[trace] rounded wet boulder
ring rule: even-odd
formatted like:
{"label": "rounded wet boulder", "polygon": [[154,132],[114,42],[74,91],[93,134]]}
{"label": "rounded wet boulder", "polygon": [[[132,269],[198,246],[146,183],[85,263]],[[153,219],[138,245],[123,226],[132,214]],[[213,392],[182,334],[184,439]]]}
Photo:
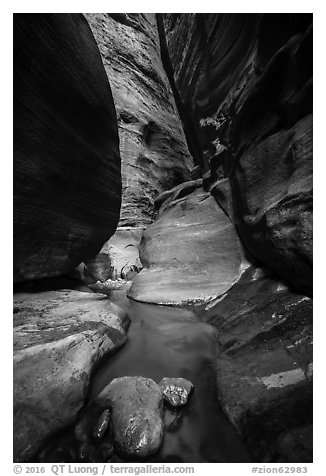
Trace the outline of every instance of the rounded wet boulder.
{"label": "rounded wet boulder", "polygon": [[183,406],[187,403],[189,396],[193,389],[193,385],[190,381],[183,378],[163,378],[158,385],[162,388],[164,400],[170,405],[175,408]]}
{"label": "rounded wet boulder", "polygon": [[140,377],[123,377],[115,379],[101,391],[94,403],[104,408],[109,404],[112,408],[112,415],[113,437],[115,451],[124,458],[130,460],[144,460],[156,453],[161,445],[163,438],[163,432],[162,405],[163,397],[162,388],[151,379]]}

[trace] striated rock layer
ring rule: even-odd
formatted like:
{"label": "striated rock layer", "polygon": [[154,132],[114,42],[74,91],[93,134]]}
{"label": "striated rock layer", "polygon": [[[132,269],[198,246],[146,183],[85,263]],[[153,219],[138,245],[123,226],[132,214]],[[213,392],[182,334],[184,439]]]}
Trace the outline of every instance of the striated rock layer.
{"label": "striated rock layer", "polygon": [[[161,61],[160,44],[155,14],[122,14],[90,13],[85,14],[99,47],[106,72],[110,82],[117,111],[122,167],[122,204],[119,225],[119,232],[104,247],[101,252],[110,256],[112,250],[112,277],[122,277],[139,269],[138,247],[141,235],[138,232],[152,222],[156,215],[154,200],[157,195],[190,178],[190,172],[193,162],[189,153],[184,133],[167,76]],[[136,234],[139,234],[139,241],[135,241]],[[129,244],[131,249],[124,248]]]}
{"label": "striated rock layer", "polygon": [[271,462],[312,462],[312,369],[313,348],[312,343],[312,299],[306,296],[290,292],[286,287],[263,270],[249,268],[234,287],[227,292],[223,300],[202,314],[201,318],[218,328],[218,354],[215,365],[219,398],[226,413],[258,461]]}
{"label": "striated rock layer", "polygon": [[252,255],[286,279],[297,289],[310,294],[312,290],[312,14],[158,14],[162,44],[165,45],[164,62],[170,73],[184,116],[188,115],[188,122],[185,121],[187,137],[193,137],[192,150],[196,151],[195,161],[200,165],[206,190],[212,189],[216,180],[225,177],[230,177],[234,206],[234,219],[243,242]]}
{"label": "striated rock layer", "polygon": [[14,300],[14,460],[20,462],[29,461],[35,454],[45,438],[74,422],[88,395],[88,387],[91,373],[104,355],[121,347],[126,341],[126,330],[129,324],[129,319],[121,309],[109,301],[105,295],[94,294],[64,290],[45,292],[34,294],[16,294]]}
{"label": "striated rock layer", "polygon": [[213,197],[201,188],[201,180],[185,183],[158,198],[158,203],[168,197],[162,204],[158,217],[153,224],[145,230],[140,247],[140,256],[144,269],[134,278],[133,283],[128,295],[132,299],[145,302],[164,304],[196,304],[209,301],[222,294],[229,289],[239,276],[241,261],[241,248],[233,224],[225,213],[216,203]]}
{"label": "striated rock layer", "polygon": [[169,82],[161,61],[160,46],[155,14],[116,14],[90,13],[85,15],[95,36],[112,89],[113,96],[117,111],[122,165],[122,179],[123,187],[121,215],[119,226],[139,227],[151,223],[154,216],[154,197],[163,191],[169,189],[190,178],[190,170],[193,162],[188,150],[183,130]]}
{"label": "striated rock layer", "polygon": [[78,265],[82,260],[96,255],[105,241],[114,233],[119,218],[121,195],[120,161],[116,114],[110,88],[96,43],[85,18],[80,14],[14,14],[14,280],[19,281],[55,276],[63,274]]}

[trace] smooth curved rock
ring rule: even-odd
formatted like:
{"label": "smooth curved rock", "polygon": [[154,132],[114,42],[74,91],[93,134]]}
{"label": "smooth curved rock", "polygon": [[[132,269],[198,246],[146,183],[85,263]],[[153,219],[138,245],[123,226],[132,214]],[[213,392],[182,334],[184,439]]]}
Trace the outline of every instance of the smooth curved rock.
{"label": "smooth curved rock", "polygon": [[110,88],[96,43],[85,18],[80,14],[39,14],[14,14],[14,278],[16,282],[61,275],[76,267],[80,262],[97,254],[104,242],[114,233],[119,218],[121,195],[120,158],[116,114]]}
{"label": "smooth curved rock", "polygon": [[178,408],[187,404],[189,396],[193,390],[193,385],[190,381],[183,378],[163,378],[159,383],[159,385],[162,389],[163,393],[163,397],[166,402],[174,408]]}
{"label": "smooth curved rock", "polygon": [[157,452],[162,443],[163,437],[162,403],[163,395],[162,390],[153,380],[142,377],[123,377],[115,379],[102,390],[95,400],[92,405],[98,408],[102,408],[109,403],[112,407],[113,440],[115,449],[119,455],[128,460],[144,460]]}
{"label": "smooth curved rock", "polygon": [[216,203],[212,196],[201,188],[197,188],[187,195],[184,188],[179,196],[179,187],[176,187],[176,200],[173,195],[163,203],[158,217],[155,222],[145,230],[140,248],[140,257],[144,268],[134,279],[128,294],[130,298],[139,301],[162,304],[198,304],[212,300],[229,289],[239,276],[241,263],[241,247],[233,225],[225,213]]}
{"label": "smooth curved rock", "polygon": [[215,186],[216,181],[224,177],[230,177],[233,202],[233,217],[243,244],[255,258],[290,282],[293,287],[304,293],[312,294],[312,14],[157,14],[167,48],[165,66],[171,65],[176,89],[190,122],[192,117],[192,135],[197,134],[196,141],[202,148],[194,158],[201,168],[205,188],[215,196],[219,193]]}
{"label": "smooth curved rock", "polygon": [[109,352],[116,350],[126,342],[126,330],[129,324],[129,319],[121,309],[112,303],[103,295],[64,290],[46,292],[35,294],[17,294],[14,298],[14,460],[20,462],[29,461],[35,454],[47,436],[73,423],[79,411],[85,403],[91,373],[102,357]]}

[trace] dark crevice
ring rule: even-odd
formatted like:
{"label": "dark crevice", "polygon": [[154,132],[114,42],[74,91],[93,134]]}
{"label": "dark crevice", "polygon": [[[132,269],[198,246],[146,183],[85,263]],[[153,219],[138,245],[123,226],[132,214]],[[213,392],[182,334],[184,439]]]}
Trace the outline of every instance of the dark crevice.
{"label": "dark crevice", "polygon": [[193,158],[195,165],[201,165],[203,162],[202,152],[197,130],[194,122],[193,122],[191,117],[188,113],[183,102],[175,82],[173,68],[168,49],[165,33],[163,19],[163,14],[157,12],[156,16],[159,38],[162,63],[171,87],[179,115],[181,119],[183,128],[189,151]]}

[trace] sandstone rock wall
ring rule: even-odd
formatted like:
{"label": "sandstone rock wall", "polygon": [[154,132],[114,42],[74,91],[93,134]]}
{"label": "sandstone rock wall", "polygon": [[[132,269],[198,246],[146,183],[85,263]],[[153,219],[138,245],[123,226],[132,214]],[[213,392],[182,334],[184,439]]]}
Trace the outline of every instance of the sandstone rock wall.
{"label": "sandstone rock wall", "polygon": [[183,130],[169,82],[161,61],[160,44],[155,14],[118,14],[90,13],[85,15],[93,32],[100,50],[104,66],[112,88],[112,92],[117,111],[122,165],[122,180],[123,188],[121,213],[119,227],[140,227],[151,223],[155,216],[154,199],[156,195],[179,184],[190,178],[190,169],[192,165],[192,159],[189,153]]}
{"label": "sandstone rock wall", "polygon": [[200,166],[207,190],[213,189],[216,181],[223,177],[230,177],[234,207],[234,219],[240,236],[250,253],[285,278],[295,287],[306,293],[311,293],[312,285],[312,14],[157,14],[167,47],[176,88],[184,108],[191,117],[200,147],[195,159]]}
{"label": "sandstone rock wall", "polygon": [[14,21],[14,278],[16,282],[60,275],[75,267],[83,260],[96,254],[107,239],[114,233],[119,217],[121,197],[121,185],[119,143],[115,109],[110,88],[96,43],[85,18],[80,14],[14,14]]}
{"label": "sandstone rock wall", "polygon": [[91,13],[85,15],[93,32],[100,50],[107,75],[111,85],[117,112],[122,168],[122,202],[118,233],[103,246],[101,253],[109,256],[112,263],[111,279],[122,278],[140,268],[138,249],[143,229],[152,222],[156,215],[154,200],[157,195],[189,179],[193,161],[188,149],[183,129],[168,78],[162,64],[159,38],[155,14],[123,14]]}

